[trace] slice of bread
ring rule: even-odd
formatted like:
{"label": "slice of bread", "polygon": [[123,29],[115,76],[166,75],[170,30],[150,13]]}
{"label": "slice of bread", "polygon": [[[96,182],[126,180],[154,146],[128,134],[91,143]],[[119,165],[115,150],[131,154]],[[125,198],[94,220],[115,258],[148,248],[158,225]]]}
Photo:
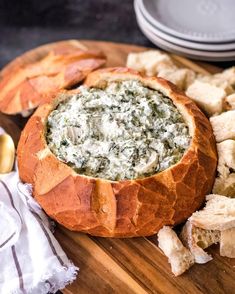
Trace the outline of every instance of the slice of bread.
{"label": "slice of bread", "polygon": [[213,244],[218,243],[220,239],[220,231],[205,230],[194,226],[190,221],[187,221],[183,228],[181,232],[180,237],[184,245],[190,250],[194,257],[195,261],[195,263],[203,264],[208,262],[208,261],[212,260],[212,257],[207,253],[202,249],[204,249],[212,245]]}
{"label": "slice of bread", "polygon": [[191,252],[185,247],[183,245],[174,230],[167,226],[164,226],[158,233],[158,240],[159,244],[158,245],[159,247],[164,253],[168,258],[168,261],[171,265],[171,269],[174,275],[177,276],[181,275],[183,273],[194,264],[194,258]]}
{"label": "slice of bread", "polygon": [[221,231],[229,229],[235,227],[235,198],[229,198],[224,196],[212,194],[206,196],[207,203],[205,207],[201,210],[194,213],[189,219],[192,223],[194,225],[203,229],[210,230],[217,230]]}

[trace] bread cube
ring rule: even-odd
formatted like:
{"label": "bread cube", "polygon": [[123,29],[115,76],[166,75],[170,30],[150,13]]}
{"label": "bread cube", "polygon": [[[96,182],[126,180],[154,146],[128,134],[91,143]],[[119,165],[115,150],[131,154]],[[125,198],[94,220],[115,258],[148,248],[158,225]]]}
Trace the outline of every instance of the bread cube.
{"label": "bread cube", "polygon": [[212,75],[206,75],[202,76],[202,75],[198,77],[201,81],[209,83],[223,89],[228,95],[234,93],[235,87],[235,67],[231,67],[231,68],[224,70],[223,72]]}
{"label": "bread cube", "polygon": [[215,77],[218,79],[223,80],[228,82],[230,86],[233,86],[231,87],[235,88],[235,66],[232,67],[225,70],[221,73],[216,74]]}
{"label": "bread cube", "polygon": [[235,141],[233,140],[226,140],[222,142],[217,144],[218,160],[218,164],[217,169],[219,173],[222,177],[228,177],[228,176],[230,173],[230,169],[231,169],[235,170]]}
{"label": "bread cube", "polygon": [[229,197],[234,197],[235,199],[235,173],[232,173],[227,176],[229,177],[217,177],[215,180],[215,182],[213,188],[213,193],[223,195]]}
{"label": "bread cube", "polygon": [[210,120],[213,130],[217,143],[228,139],[235,139],[235,110],[231,110],[226,112],[225,112],[217,116],[211,117]]}
{"label": "bread cube", "polygon": [[148,76],[155,76],[161,70],[168,68],[177,68],[173,62],[169,55],[163,53],[157,50],[148,50],[150,51],[146,51],[138,53],[130,53],[127,58],[127,61],[126,66],[130,68],[134,69]]}
{"label": "bread cube", "polygon": [[221,232],[220,245],[220,254],[221,256],[225,256],[231,258],[235,258],[235,228],[230,228],[232,229],[225,230]]}
{"label": "bread cube", "polygon": [[174,69],[170,68],[171,69],[166,68],[159,71],[158,76],[166,79],[170,81],[180,88],[181,90],[185,90],[191,84],[192,84],[195,79],[196,75],[192,70],[185,68]]}
{"label": "bread cube", "polygon": [[226,97],[225,100],[226,103],[229,109],[235,109],[235,93],[233,94],[232,94]]}
{"label": "bread cube", "polygon": [[226,94],[224,90],[210,84],[196,80],[194,83],[189,86],[186,92],[187,96],[188,96],[193,100],[195,101],[198,106],[210,116],[221,113],[223,109],[223,102],[226,96]]}

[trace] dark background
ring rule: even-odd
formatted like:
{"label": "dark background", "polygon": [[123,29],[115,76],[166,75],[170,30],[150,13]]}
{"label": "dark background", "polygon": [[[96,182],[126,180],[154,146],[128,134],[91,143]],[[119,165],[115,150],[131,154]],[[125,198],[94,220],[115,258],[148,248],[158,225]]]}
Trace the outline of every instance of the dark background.
{"label": "dark background", "polygon": [[[79,39],[90,39],[114,41],[141,45],[153,47],[154,46],[141,32],[137,25],[133,7],[133,0],[0,0],[0,69],[11,60],[22,53],[39,45],[55,41],[74,38]],[[217,65],[225,67],[233,65],[234,61],[229,63],[223,63]]]}
{"label": "dark background", "polygon": [[45,43],[71,38],[105,40],[151,46],[151,44],[140,31],[136,23],[132,0],[36,0],[0,0],[0,68],[13,58],[25,51],[32,48]]}

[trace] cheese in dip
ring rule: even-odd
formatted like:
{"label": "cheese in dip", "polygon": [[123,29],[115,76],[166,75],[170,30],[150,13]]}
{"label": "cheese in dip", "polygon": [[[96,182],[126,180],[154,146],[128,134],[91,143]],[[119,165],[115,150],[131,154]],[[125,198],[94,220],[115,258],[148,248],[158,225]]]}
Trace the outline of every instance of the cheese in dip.
{"label": "cheese in dip", "polygon": [[136,80],[110,82],[105,89],[80,87],[80,93],[72,95],[58,105],[56,109],[49,114],[47,128],[47,141],[50,149],[56,157],[70,166],[79,174],[113,180],[120,180],[146,177],[169,168],[180,160],[190,143],[190,138],[188,127],[184,121],[182,116],[171,100],[160,92],[146,87]]}

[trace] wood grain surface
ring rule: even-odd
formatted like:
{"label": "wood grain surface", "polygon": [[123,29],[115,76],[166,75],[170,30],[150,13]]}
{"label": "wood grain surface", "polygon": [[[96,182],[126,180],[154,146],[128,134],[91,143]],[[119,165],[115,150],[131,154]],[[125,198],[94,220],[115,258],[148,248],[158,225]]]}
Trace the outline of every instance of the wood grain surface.
{"label": "wood grain surface", "polygon": [[[206,264],[202,265],[195,265],[188,271],[181,276],[176,278],[171,272],[167,259],[158,248],[156,236],[148,238],[117,239],[113,238],[100,238],[94,237],[80,233],[71,232],[61,226],[57,226],[55,235],[68,256],[80,269],[77,280],[72,284],[62,291],[65,294],[97,294],[103,294],[116,293],[125,294],[138,293],[191,294],[231,294],[235,293],[235,259],[224,258],[219,256],[218,246],[212,246],[208,251],[213,256],[213,260]],[[146,48],[131,45],[106,42],[86,41],[81,41],[82,44],[92,49],[93,48],[101,49],[108,57],[106,66],[124,66],[128,52],[138,52],[146,50]],[[217,67],[203,63],[196,63],[179,56],[171,55],[178,65],[190,68],[201,73],[213,73],[221,71]],[[8,132],[17,140],[19,133],[18,129],[10,122],[8,116],[6,120],[0,117],[0,123],[7,127]],[[21,128],[24,124],[25,120],[18,117],[11,117]],[[39,56],[40,50],[37,48],[35,56]],[[34,51],[30,51],[30,58],[34,57]]]}

